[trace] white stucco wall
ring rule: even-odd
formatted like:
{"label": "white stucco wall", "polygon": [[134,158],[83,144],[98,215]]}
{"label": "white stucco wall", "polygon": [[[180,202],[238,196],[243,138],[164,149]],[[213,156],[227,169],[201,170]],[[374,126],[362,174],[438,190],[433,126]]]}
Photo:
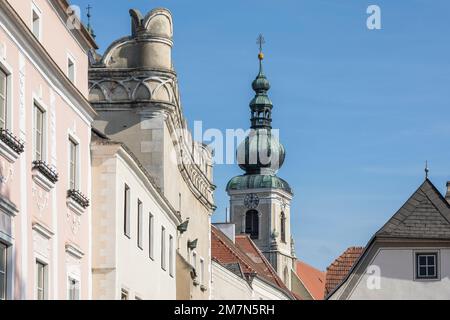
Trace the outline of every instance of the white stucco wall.
{"label": "white stucco wall", "polygon": [[252,289],[247,282],[216,262],[212,261],[212,281],[211,300],[252,300]]}
{"label": "white stucco wall", "polygon": [[[380,248],[375,255],[367,268],[364,274],[350,294],[348,299],[450,299],[450,248],[428,247],[426,248]],[[439,276],[437,280],[415,280],[415,252],[438,252],[438,266]],[[332,299],[339,299],[343,292],[345,286],[343,286],[333,295]],[[375,270],[379,270],[380,274],[379,281],[370,274]]]}
{"label": "white stucco wall", "polygon": [[[158,299],[176,299],[176,275],[175,256],[177,245],[176,223],[171,219],[169,213],[152,190],[147,185],[136,167],[130,164],[126,154],[119,154],[112,152],[111,146],[93,146],[94,187],[103,188],[108,191],[104,196],[96,198],[93,225],[94,257],[94,299],[120,299],[122,288],[127,291],[130,299],[140,298],[145,300]],[[124,187],[126,183],[130,189],[130,239],[124,233]],[[138,227],[137,216],[138,198],[143,204],[143,248],[139,248],[137,242],[137,231]],[[165,229],[165,239],[166,270],[161,269],[161,229],[163,225]],[[149,213],[153,214],[153,260],[149,256]],[[173,236],[173,271],[171,276],[169,270],[169,236]],[[108,227],[113,228],[114,232],[110,232]],[[108,278],[107,274],[115,274]],[[112,190],[108,186],[115,186]],[[103,215],[99,220],[98,215]]]}
{"label": "white stucco wall", "polygon": [[251,286],[243,279],[219,264],[219,263],[212,261],[212,286],[211,299],[214,300],[288,300],[289,298],[281,291],[275,287],[257,278],[253,279]]}

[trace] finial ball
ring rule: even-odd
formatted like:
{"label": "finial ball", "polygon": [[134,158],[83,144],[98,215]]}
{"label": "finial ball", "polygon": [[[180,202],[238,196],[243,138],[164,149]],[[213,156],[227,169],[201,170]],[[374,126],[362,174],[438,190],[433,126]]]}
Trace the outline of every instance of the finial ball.
{"label": "finial ball", "polygon": [[264,58],[264,55],[261,51],[258,55],[258,59],[261,60],[265,59]]}

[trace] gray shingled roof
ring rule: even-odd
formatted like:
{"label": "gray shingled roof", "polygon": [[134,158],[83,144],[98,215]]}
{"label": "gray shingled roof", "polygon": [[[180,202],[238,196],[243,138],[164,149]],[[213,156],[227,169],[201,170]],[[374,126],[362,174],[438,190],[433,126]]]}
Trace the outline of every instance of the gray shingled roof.
{"label": "gray shingled roof", "polygon": [[427,178],[424,182],[407,201],[376,234],[377,237],[392,237],[422,239],[450,239],[450,206],[433,184]]}

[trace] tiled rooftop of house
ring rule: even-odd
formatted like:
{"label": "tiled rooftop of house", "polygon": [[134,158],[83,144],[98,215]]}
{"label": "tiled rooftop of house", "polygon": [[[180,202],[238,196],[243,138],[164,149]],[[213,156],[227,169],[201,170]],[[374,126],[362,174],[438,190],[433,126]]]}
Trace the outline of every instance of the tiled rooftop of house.
{"label": "tiled rooftop of house", "polygon": [[309,265],[304,262],[297,260],[296,265],[296,271],[297,275],[314,300],[323,300],[324,298],[325,283],[326,273],[319,270]]}
{"label": "tiled rooftop of house", "polygon": [[338,286],[344,279],[347,275],[355,263],[362,253],[364,249],[363,247],[350,247],[342,254],[327,268],[325,286],[325,292],[324,296],[326,296]]}
{"label": "tiled rooftop of house", "polygon": [[[216,227],[211,226],[211,254],[213,259],[231,271],[239,276],[243,274],[246,280],[255,275],[272,284],[280,288],[284,291],[292,295],[292,294],[283,282],[260,250],[256,246],[252,240],[246,235],[239,235],[235,237],[235,243]],[[241,267],[239,268],[235,265],[237,264]]]}

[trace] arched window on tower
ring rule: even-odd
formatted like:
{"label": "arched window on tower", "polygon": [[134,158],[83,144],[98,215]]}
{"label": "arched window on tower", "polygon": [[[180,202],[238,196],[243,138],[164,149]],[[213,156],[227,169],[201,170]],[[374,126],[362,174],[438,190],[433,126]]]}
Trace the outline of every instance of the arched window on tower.
{"label": "arched window on tower", "polygon": [[286,243],[286,219],[284,211],[283,213],[282,211],[280,217],[281,223],[280,227],[281,235],[281,241],[284,243]]}
{"label": "arched window on tower", "polygon": [[250,210],[246,212],[245,227],[245,233],[250,235],[251,239],[258,239],[259,235],[259,216],[258,211],[254,210]]}

